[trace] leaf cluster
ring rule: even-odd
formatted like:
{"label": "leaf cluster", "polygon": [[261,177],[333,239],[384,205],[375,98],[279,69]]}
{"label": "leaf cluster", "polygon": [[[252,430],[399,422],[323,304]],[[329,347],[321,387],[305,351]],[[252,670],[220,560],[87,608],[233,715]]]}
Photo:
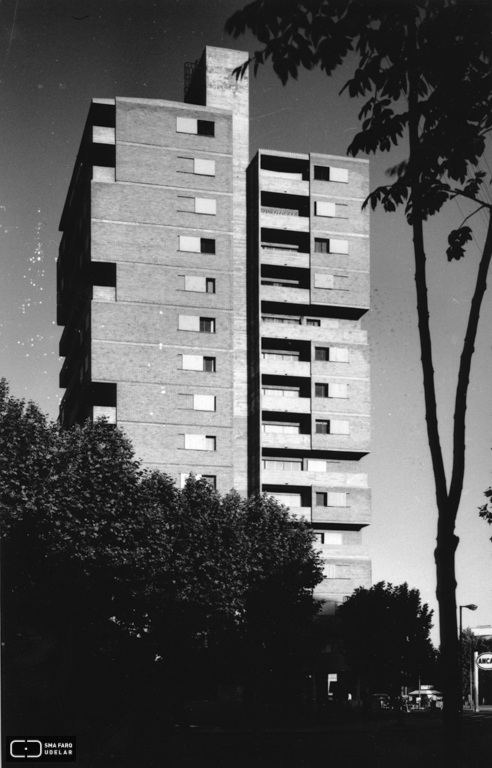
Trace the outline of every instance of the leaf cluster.
{"label": "leaf cluster", "polygon": [[[308,525],[295,520],[271,497],[244,499],[234,492],[222,497],[207,482],[191,477],[183,490],[178,490],[169,476],[142,470],[124,433],[103,420],[66,430],[48,421],[35,405],[11,398],[5,380],[0,382],[0,515],[2,523],[3,587],[7,631],[19,637],[65,635],[69,625],[85,631],[85,644],[99,659],[101,640],[113,628],[124,647],[124,638],[141,644],[149,664],[157,657],[167,670],[189,668],[193,657],[209,650],[219,667],[226,655],[230,666],[249,668],[262,658],[275,658],[275,647],[295,649],[297,663],[302,663],[298,635],[308,631],[318,607],[311,592],[323,574]],[[228,648],[236,647],[238,659],[232,660]]]}
{"label": "leaf cluster", "polygon": [[[353,74],[343,87],[352,96],[366,99],[360,111],[361,128],[348,148],[348,154],[387,152],[402,142],[411,118],[418,127],[418,145],[413,148],[408,160],[388,172],[395,180],[374,190],[365,202],[374,208],[379,204],[390,213],[403,204],[410,225],[415,215],[424,220],[439,211],[445,202],[459,194],[477,201],[484,175],[474,171],[485,149],[485,139],[492,127],[492,78],[490,32],[490,4],[485,0],[408,0],[396,3],[392,0],[306,0],[302,1],[254,0],[227,20],[226,31],[236,37],[250,30],[264,46],[235,73],[241,77],[250,62],[254,62],[255,68],[271,59],[274,70],[284,84],[291,78],[297,78],[300,68],[311,69],[318,66],[329,75],[344,62],[357,62]],[[417,84],[417,100],[409,102],[412,82]]]}
{"label": "leaf cluster", "polygon": [[419,675],[430,674],[435,660],[435,654],[429,635],[432,624],[432,612],[426,604],[422,604],[418,590],[409,588],[407,584],[398,585],[386,584],[383,580],[369,589],[360,588],[338,609],[341,622],[343,642],[348,663],[356,674],[366,681],[372,692],[381,691],[398,694],[402,685],[416,685]]}

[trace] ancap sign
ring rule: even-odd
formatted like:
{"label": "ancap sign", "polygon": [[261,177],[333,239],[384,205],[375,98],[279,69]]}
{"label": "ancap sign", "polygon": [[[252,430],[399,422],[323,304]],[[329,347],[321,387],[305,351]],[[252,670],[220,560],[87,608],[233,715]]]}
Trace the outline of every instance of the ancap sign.
{"label": "ancap sign", "polygon": [[484,653],[481,653],[477,658],[476,662],[479,669],[488,670],[492,670],[492,652],[488,652]]}

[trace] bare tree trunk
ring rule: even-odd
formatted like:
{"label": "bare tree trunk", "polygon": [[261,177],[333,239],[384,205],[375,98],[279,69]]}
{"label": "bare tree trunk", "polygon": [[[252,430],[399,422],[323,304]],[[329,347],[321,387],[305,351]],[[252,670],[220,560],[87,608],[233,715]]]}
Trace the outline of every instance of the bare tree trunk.
{"label": "bare tree trunk", "polygon": [[465,463],[465,417],[471,365],[481,306],[486,288],[486,279],[492,254],[492,226],[490,221],[483,253],[481,259],[461,357],[456,393],[454,420],[452,477],[448,492],[439,433],[429,317],[423,225],[420,189],[420,150],[419,133],[418,68],[411,63],[416,53],[415,31],[409,28],[409,122],[410,166],[412,177],[413,234],[418,321],[423,377],[427,431],[434,475],[438,516],[437,543],[435,554],[437,584],[436,595],[438,600],[444,699],[444,734],[451,739],[459,739],[461,724],[461,677],[457,620],[455,556],[459,540],[455,534],[455,524],[463,487]]}

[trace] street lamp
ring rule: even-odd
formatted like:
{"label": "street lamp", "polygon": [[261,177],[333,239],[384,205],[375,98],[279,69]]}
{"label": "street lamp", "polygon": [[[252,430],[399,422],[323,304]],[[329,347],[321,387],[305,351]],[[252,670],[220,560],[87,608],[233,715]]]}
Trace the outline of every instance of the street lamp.
{"label": "street lamp", "polygon": [[461,686],[460,699],[460,711],[462,714],[463,708],[462,680],[463,675],[462,664],[462,612],[463,608],[465,608],[473,611],[477,610],[478,605],[472,604],[468,604],[464,605],[459,605],[459,653],[460,675]]}

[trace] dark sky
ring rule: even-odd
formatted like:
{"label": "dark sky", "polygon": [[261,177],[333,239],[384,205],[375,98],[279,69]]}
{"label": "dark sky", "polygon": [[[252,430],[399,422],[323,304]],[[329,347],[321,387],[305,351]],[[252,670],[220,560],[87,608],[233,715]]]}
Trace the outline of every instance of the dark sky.
{"label": "dark sky", "polygon": [[[9,380],[13,395],[34,400],[54,418],[59,403],[57,347],[60,331],[55,324],[55,276],[59,221],[91,97],[123,96],[183,100],[183,62],[197,60],[206,44],[252,51],[256,44],[250,37],[235,41],[223,34],[225,20],[241,5],[241,0],[3,0],[0,4],[0,217],[1,266],[0,323],[0,373]],[[436,516],[425,427],[414,296],[411,237],[402,216],[377,213],[372,216],[372,311],[364,323],[372,338],[373,452],[363,463],[373,490],[373,524],[364,537],[373,557],[373,581],[407,582],[421,590],[423,599],[435,608],[433,556]],[[344,154],[358,126],[357,115],[361,105],[337,94],[350,73],[348,64],[332,79],[319,72],[302,72],[298,81],[283,87],[267,66],[251,82],[251,155],[260,147],[290,151]],[[468,435],[469,455],[459,531],[462,541],[458,559],[459,603],[477,602],[479,610],[465,619],[468,625],[492,623],[492,530],[477,518],[483,492],[491,484],[492,402],[490,391],[492,361],[489,329],[492,322],[490,295],[483,316],[472,381]],[[445,254],[447,230],[461,222],[465,208],[454,205],[427,229],[438,392],[442,400],[440,419],[446,456],[449,461],[453,390],[465,320],[483,229],[481,222],[466,259],[448,266]],[[390,157],[371,158],[371,187],[384,182],[386,168],[404,157],[404,147]]]}

